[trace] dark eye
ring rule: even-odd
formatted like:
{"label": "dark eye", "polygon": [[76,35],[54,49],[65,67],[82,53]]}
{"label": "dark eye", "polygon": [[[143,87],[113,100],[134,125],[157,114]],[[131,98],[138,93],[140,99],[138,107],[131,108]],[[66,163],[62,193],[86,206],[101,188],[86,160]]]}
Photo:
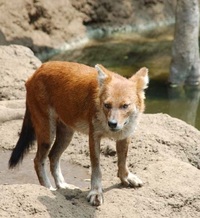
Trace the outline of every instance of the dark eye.
{"label": "dark eye", "polygon": [[129,105],[128,104],[124,104],[120,107],[123,109],[127,109]]}
{"label": "dark eye", "polygon": [[104,107],[107,109],[111,109],[112,108],[111,104],[107,103],[104,103]]}

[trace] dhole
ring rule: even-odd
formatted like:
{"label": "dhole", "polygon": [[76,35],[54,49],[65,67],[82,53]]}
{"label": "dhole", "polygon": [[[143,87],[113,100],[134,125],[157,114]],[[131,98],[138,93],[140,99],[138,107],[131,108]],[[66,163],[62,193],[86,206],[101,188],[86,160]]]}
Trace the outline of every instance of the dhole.
{"label": "dhole", "polygon": [[38,146],[36,156],[34,160],[34,165],[40,184],[52,189],[51,184],[46,174],[45,165],[47,157],[49,157],[50,163],[50,168],[57,188],[65,188],[70,187],[65,181],[60,168],[60,157],[69,144],[75,130],[84,133],[89,134],[89,145],[91,164],[91,189],[88,195],[88,200],[93,205],[97,206],[102,204],[103,198],[101,181],[100,158],[100,141],[102,137],[108,137],[116,140],[116,148],[118,159],[118,176],[121,180],[123,184],[134,187],[141,186],[143,182],[129,171],[126,162],[129,141],[130,137],[133,133],[140,115],[144,110],[144,89],[147,88],[148,80],[148,69],[142,68],[134,75],[129,80],[108,70],[101,65],[97,65],[93,68],[82,64],[65,62],[59,62],[55,61],[46,63],[41,66],[26,83],[27,94],[26,101],[26,110],[20,137],[11,155],[9,162],[9,167],[14,168],[22,159],[31,146],[36,136]]}

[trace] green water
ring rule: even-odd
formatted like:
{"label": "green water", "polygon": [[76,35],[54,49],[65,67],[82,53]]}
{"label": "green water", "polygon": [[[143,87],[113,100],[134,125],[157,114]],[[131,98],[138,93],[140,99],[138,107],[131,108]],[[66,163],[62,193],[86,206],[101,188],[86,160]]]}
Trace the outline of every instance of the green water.
{"label": "green water", "polygon": [[184,88],[170,88],[167,83],[169,72],[171,50],[172,36],[171,30],[163,30],[156,33],[151,32],[151,33],[141,35],[137,34],[121,35],[96,41],[91,41],[86,45],[84,47],[67,51],[55,56],[50,60],[60,60],[78,62],[93,66],[98,63],[103,65],[108,68],[123,75],[124,76],[129,77],[139,69],[144,66],[149,69],[150,82],[149,87],[146,92],[146,109],[145,113],[166,113],[172,116],[183,120],[199,129],[200,129],[200,108],[199,104],[200,94],[199,87],[194,88],[190,87]]}

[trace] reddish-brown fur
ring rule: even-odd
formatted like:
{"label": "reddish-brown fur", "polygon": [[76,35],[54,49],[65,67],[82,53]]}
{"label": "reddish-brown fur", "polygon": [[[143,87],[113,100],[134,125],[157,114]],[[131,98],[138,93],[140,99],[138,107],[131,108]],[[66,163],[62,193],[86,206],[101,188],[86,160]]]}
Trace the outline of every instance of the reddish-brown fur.
{"label": "reddish-brown fur", "polygon": [[124,185],[137,186],[141,186],[142,182],[134,174],[130,173],[126,165],[126,160],[128,149],[129,139],[135,128],[139,116],[144,110],[144,91],[148,82],[147,68],[143,68],[130,78],[129,80],[119,75],[109,71],[101,65],[97,65],[93,68],[82,64],[65,62],[47,62],[40,67],[26,83],[27,95],[26,101],[27,107],[21,134],[20,138],[10,158],[10,167],[13,167],[22,159],[25,152],[28,149],[33,137],[29,136],[27,129],[34,130],[38,145],[37,153],[34,161],[36,173],[41,184],[49,188],[52,188],[45,170],[45,159],[49,156],[52,175],[58,188],[65,188],[69,186],[64,180],[61,171],[59,163],[60,156],[69,144],[73,135],[74,131],[78,131],[89,134],[89,145],[92,171],[91,182],[91,189],[88,198],[92,205],[99,205],[103,202],[101,179],[101,173],[99,160],[100,148],[100,141],[101,137],[110,137],[115,139],[118,158],[118,175]]}

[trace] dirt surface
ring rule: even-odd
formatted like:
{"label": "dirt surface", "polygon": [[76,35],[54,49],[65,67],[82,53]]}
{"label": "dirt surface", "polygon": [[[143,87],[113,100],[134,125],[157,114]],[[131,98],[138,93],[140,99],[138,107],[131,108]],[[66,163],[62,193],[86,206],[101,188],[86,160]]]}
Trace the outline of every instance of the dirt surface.
{"label": "dirt surface", "polygon": [[[34,170],[34,165],[33,160],[35,156],[34,152],[33,152],[26,156],[26,157],[23,162],[22,166],[18,167],[14,170],[8,170],[8,160],[10,157],[11,152],[6,150],[4,150],[0,152],[1,165],[0,166],[0,178],[1,184],[7,185],[14,184],[24,184],[29,183],[34,184],[38,184],[38,180]],[[63,170],[63,173],[68,181],[70,183],[77,187],[89,189],[90,187],[90,175],[89,170],[71,162],[69,158],[64,158],[66,159],[61,160],[61,166]],[[48,167],[48,172],[50,176],[50,171]],[[53,184],[53,179],[51,176],[51,181]]]}
{"label": "dirt surface", "polygon": [[90,206],[86,199],[89,186],[89,179],[90,165],[88,149],[88,141],[87,136],[80,134],[76,134],[71,144],[62,156],[62,165],[65,179],[80,188],[73,190],[60,190],[52,192],[45,188],[38,185],[32,162],[35,153],[35,149],[27,156],[19,169],[10,172],[7,168],[7,163],[11,148],[15,145],[22,120],[16,120],[5,122],[0,125],[0,145],[1,149],[0,154],[2,165],[0,169],[0,188],[1,192],[0,199],[0,217],[99,217],[105,218],[118,217],[142,217],[146,218],[163,217],[192,217],[196,218],[200,216],[200,176],[199,172],[200,164],[200,148],[199,144],[200,138],[200,132],[193,127],[179,120],[164,114],[151,114],[142,116],[140,124],[131,142],[128,158],[128,165],[131,171],[137,174],[144,181],[144,186],[138,189],[123,188],[116,176],[117,169],[116,164],[115,146],[113,141],[106,139],[102,141],[101,163],[103,176],[104,196],[104,201],[103,205],[97,208]]}

